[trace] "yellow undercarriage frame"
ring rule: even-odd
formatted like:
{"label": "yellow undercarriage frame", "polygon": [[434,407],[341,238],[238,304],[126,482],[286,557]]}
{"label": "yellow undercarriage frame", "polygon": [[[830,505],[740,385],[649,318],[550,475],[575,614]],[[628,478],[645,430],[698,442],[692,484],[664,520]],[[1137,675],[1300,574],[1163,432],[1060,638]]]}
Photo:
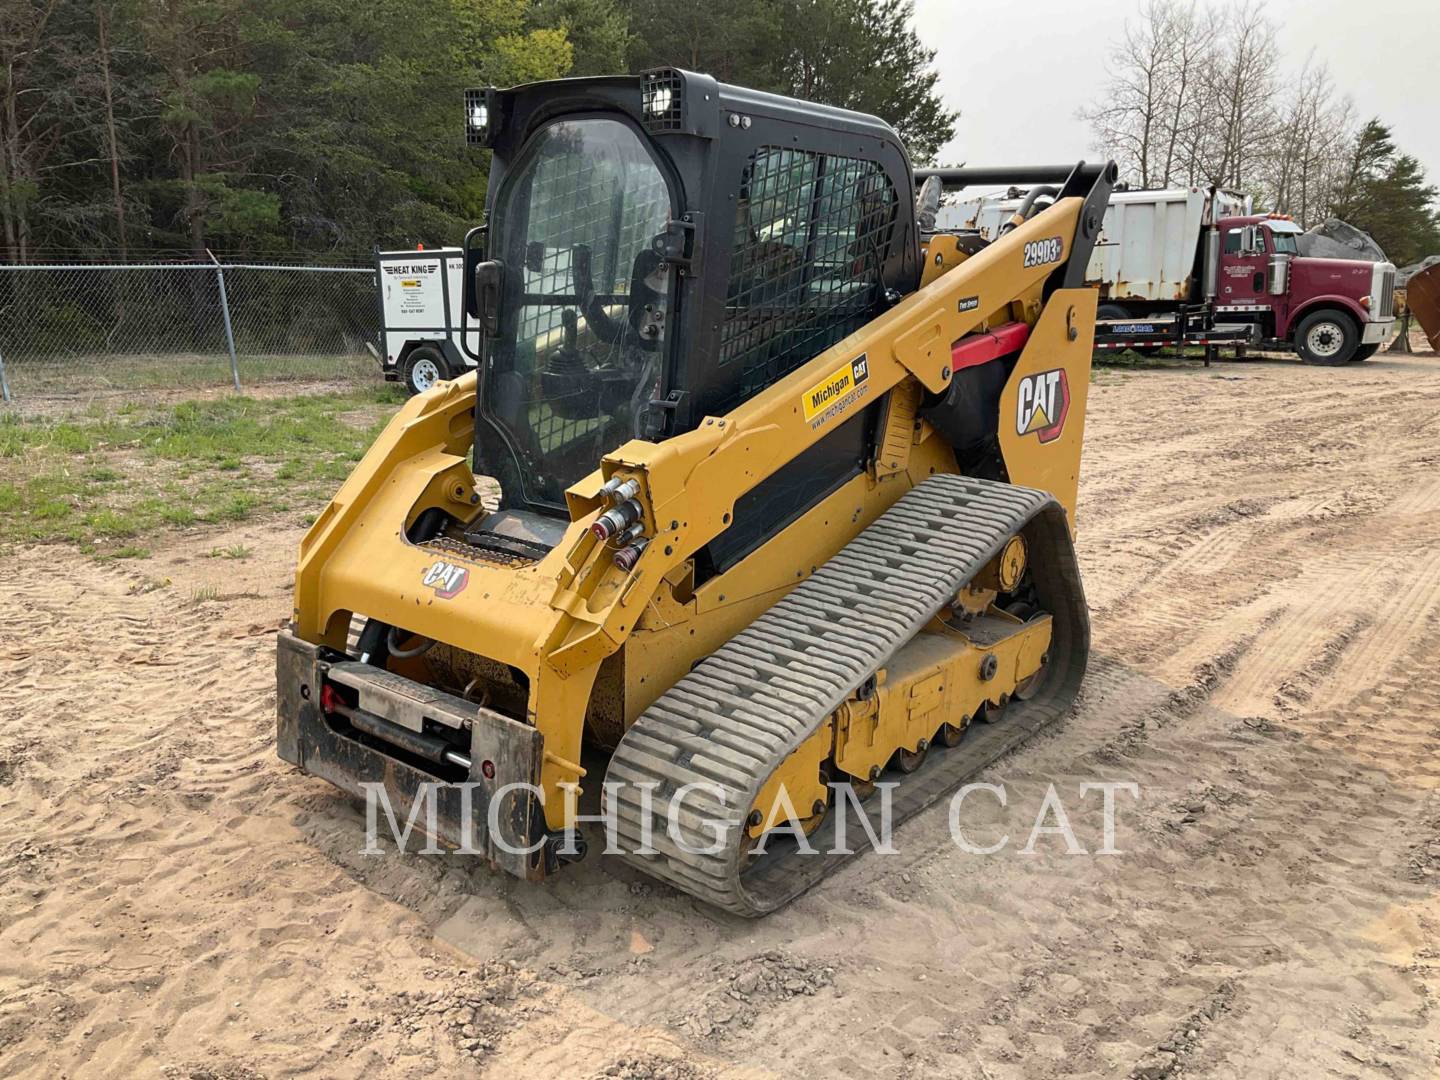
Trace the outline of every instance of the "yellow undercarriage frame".
{"label": "yellow undercarriage frame", "polygon": [[[1000,402],[999,440],[1010,481],[1053,492],[1073,519],[1096,300],[1092,289],[1058,289],[1042,302],[1041,287],[1056,265],[1025,266],[1025,244],[1060,235],[1066,258],[1082,201],[1067,198],[968,259],[927,278],[926,284],[873,322],[732,411],[661,443],[633,441],[618,448],[566,494],[572,522],[560,544],[537,562],[509,565],[464,553],[445,556],[466,572],[461,590],[449,595],[431,579],[437,553],[407,541],[406,531],[425,510],[437,506],[467,524],[484,513],[469,466],[477,381],[472,373],[408,401],[304,537],[297,570],[294,631],[306,641],[343,651],[353,612],[520,670],[529,683],[524,718],[543,735],[542,786],[549,829],[567,825],[566,787],[582,784],[581,745],[589,715],[629,722],[703,657],[744,627],[925,477],[957,470],[953,449],[916,415],[923,393],[942,394],[952,378],[952,344],[977,330],[1020,320],[1033,327]],[[901,654],[867,702],[849,702],[784,767],[790,792],[813,792],[824,768],[864,779],[895,750],[912,752],[950,717],[969,715],[1013,691],[1039,668],[1049,637],[1044,619],[1018,625],[999,655],[1000,672],[979,683],[977,646],[952,628],[937,623]],[[692,556],[728,526],[737,499],[859,410],[884,399],[884,429],[871,465],[727,572],[694,587]],[[587,528],[604,508],[600,486],[614,477],[637,480],[648,546],[634,567],[623,569]],[[868,368],[863,390],[817,420],[805,395],[859,358]],[[1068,419],[1044,430],[1034,427],[1035,386],[1054,385],[1063,371]],[[407,661],[406,676],[426,681],[424,665]],[[773,800],[757,807],[764,822],[774,811]]]}

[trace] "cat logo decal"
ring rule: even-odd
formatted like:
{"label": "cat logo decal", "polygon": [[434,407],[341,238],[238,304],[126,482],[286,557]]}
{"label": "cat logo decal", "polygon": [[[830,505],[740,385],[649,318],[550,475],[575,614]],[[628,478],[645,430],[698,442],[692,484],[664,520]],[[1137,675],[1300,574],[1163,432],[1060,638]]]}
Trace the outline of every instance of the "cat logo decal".
{"label": "cat logo decal", "polygon": [[442,560],[437,560],[425,572],[422,579],[422,584],[433,589],[437,598],[450,599],[459,594],[468,584],[468,569]]}
{"label": "cat logo decal", "polygon": [[1023,377],[1018,385],[1016,429],[1018,435],[1035,434],[1041,443],[1048,443],[1058,438],[1064,427],[1070,403],[1070,394],[1065,369],[1053,369]]}

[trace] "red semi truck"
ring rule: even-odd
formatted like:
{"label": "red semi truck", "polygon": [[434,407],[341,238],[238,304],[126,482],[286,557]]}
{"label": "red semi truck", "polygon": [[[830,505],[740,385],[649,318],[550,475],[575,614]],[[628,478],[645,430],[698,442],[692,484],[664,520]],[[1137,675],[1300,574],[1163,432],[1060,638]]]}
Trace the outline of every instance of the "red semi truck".
{"label": "red semi truck", "polygon": [[[1192,188],[1155,191],[1118,191],[1112,196],[1086,277],[1100,292],[1096,346],[1099,351],[1204,345],[1208,353],[1221,346],[1290,348],[1311,364],[1339,365],[1371,357],[1394,331],[1394,264],[1300,256],[1296,242],[1303,231],[1286,216],[1251,213],[1248,198],[1213,189]],[[941,209],[942,224],[976,230],[991,240],[1024,208],[1044,204],[1044,193],[1035,199],[1013,190]]]}

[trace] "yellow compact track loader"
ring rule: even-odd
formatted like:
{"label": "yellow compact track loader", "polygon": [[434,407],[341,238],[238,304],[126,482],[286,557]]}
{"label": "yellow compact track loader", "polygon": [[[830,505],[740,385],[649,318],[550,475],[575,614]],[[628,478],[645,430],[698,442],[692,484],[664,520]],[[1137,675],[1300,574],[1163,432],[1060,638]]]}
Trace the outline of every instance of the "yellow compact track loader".
{"label": "yellow compact track loader", "polygon": [[[913,171],[895,131],[874,117],[720,84],[706,76],[668,68],[634,76],[579,79],[466,92],[466,141],[492,151],[486,223],[466,239],[465,339],[480,368],[407,402],[302,541],[293,622],[278,644],[278,754],[354,794],[384,794],[401,815],[432,798],[434,839],[536,880],[584,854],[580,794],[601,803],[583,825],[621,859],[714,905],[749,916],[772,910],[811,885],[868,839],[846,812],[886,810],[894,824],[930,804],[1070,706],[1087,663],[1088,615],[1071,542],[1097,295],[1082,282],[1115,176],[1114,165]],[[1028,204],[995,240],[933,231],[943,188],[1052,184],[1053,200]]]}

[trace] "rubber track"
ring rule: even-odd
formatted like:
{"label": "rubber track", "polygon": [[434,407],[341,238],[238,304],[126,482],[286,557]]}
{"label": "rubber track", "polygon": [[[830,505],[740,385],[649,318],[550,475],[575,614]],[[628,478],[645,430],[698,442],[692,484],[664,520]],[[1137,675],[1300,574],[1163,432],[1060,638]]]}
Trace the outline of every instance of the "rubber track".
{"label": "rubber track", "polygon": [[[819,569],[657,699],[626,732],[611,759],[606,780],[618,784],[615,809],[622,846],[636,852],[645,838],[656,854],[620,856],[632,865],[718,907],[746,916],[762,915],[788,901],[853,856],[829,852],[838,813],[832,813],[810,842],[821,854],[800,854],[792,838],[782,837],[761,857],[746,857],[745,818],[766,778],[872,673],[885,665],[1015,533],[1024,534],[1041,607],[1053,615],[1050,663],[1039,693],[1028,701],[1013,701],[1002,723],[977,726],[958,748],[933,750],[925,764],[892,791],[892,824],[913,816],[1068,709],[1083,677],[1089,642],[1088,616],[1063,508],[1048,493],[992,481],[942,474],[921,482]],[[719,847],[715,854],[694,854],[667,834],[669,796],[688,783],[721,788],[723,801],[702,787],[688,793],[677,829],[687,848]],[[847,843],[858,855],[868,842],[851,803]],[[656,785],[649,799],[642,798],[642,785]]]}

